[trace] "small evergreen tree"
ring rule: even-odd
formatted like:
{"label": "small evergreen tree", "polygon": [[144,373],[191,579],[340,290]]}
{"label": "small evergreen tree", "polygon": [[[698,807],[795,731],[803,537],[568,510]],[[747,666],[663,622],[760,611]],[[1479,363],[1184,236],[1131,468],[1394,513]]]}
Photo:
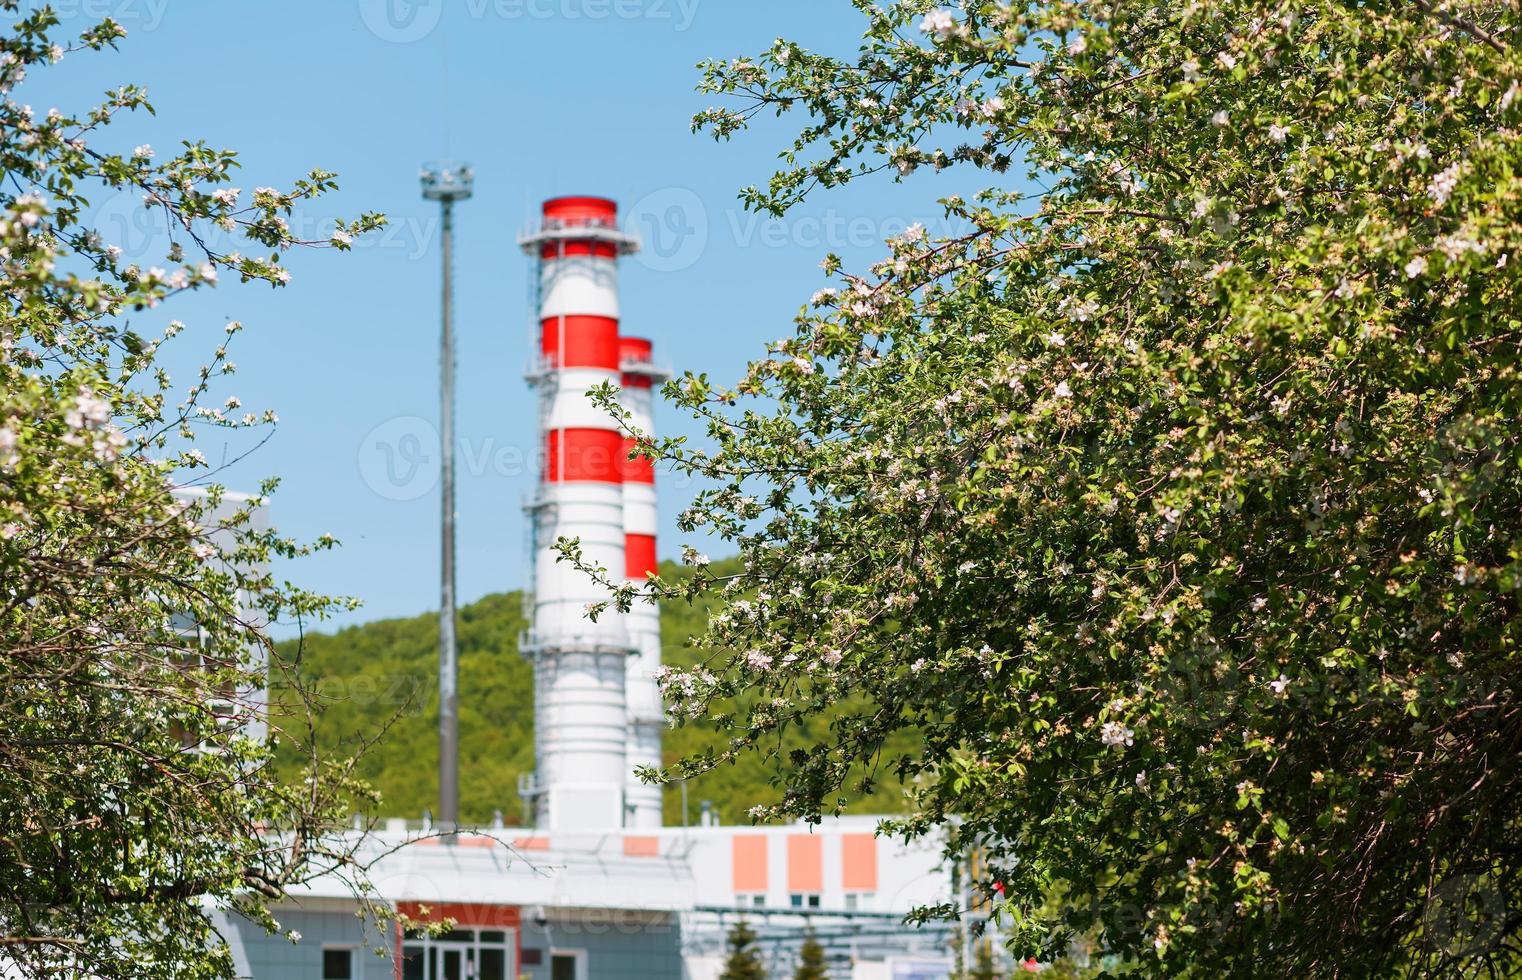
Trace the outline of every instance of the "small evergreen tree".
{"label": "small evergreen tree", "polygon": [[828,980],[829,972],[826,964],[825,949],[811,928],[806,934],[804,942],[800,950],[799,962],[794,974],[794,980]]}
{"label": "small evergreen tree", "polygon": [[757,935],[743,918],[736,923],[727,936],[728,954],[724,969],[718,980],[766,980],[766,972],[761,962],[759,951],[756,946]]}

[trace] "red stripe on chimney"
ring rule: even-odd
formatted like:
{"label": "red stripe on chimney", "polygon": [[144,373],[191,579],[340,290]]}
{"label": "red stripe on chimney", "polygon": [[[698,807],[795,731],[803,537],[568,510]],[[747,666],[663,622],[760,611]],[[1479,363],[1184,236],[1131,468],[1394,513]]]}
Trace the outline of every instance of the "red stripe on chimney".
{"label": "red stripe on chimney", "polygon": [[[625,363],[648,364],[652,361],[653,346],[650,340],[643,338],[624,336],[619,339],[619,348],[620,360]],[[652,378],[645,374],[624,374],[622,380],[623,387],[640,388],[652,388]]]}
{"label": "red stripe on chimney", "polygon": [[643,581],[648,573],[657,571],[658,565],[656,554],[656,538],[652,535],[625,533],[626,579]]}
{"label": "red stripe on chimney", "polygon": [[573,195],[553,198],[543,201],[542,212],[545,219],[569,223],[579,222],[600,221],[610,222],[616,221],[617,205],[615,201],[606,197],[583,195]]}
{"label": "red stripe on chimney", "polygon": [[[614,318],[588,315],[567,315],[563,317],[549,317],[541,321],[541,351],[551,365],[570,368],[586,367],[617,371],[619,367],[618,321]],[[563,338],[565,352],[560,352]]]}
{"label": "red stripe on chimney", "polygon": [[622,435],[611,429],[567,428],[550,430],[547,435],[545,482],[571,482],[575,481],[621,483],[622,460]]}

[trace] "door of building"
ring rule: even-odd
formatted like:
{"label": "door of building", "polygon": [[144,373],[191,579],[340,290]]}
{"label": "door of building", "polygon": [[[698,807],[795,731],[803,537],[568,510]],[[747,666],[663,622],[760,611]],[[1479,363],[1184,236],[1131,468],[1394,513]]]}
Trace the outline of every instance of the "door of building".
{"label": "door of building", "polygon": [[512,980],[508,975],[509,952],[514,942],[511,931],[491,930],[464,930],[456,929],[437,937],[422,935],[410,936],[403,946],[403,980]]}

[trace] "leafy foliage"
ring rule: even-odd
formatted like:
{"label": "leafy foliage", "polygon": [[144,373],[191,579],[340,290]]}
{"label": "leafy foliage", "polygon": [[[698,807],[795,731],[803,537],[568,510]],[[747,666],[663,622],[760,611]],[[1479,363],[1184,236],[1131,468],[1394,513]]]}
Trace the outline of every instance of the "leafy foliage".
{"label": "leafy foliage", "polygon": [[[703,88],[726,99],[695,122],[726,139],[764,112],[808,115],[769,185],[743,192],[747,205],[780,214],[813,191],[882,172],[976,168],[988,191],[943,202],[960,235],[937,239],[912,226],[870,270],[843,272],[799,314],[796,330],[730,386],[688,374],[665,391],[707,423],[712,447],[645,439],[643,451],[713,482],[682,520],[737,544],[745,573],[622,589],[614,603],[705,593],[722,597],[702,644],[717,654],[666,682],[678,715],[719,719],[734,739],[724,754],[675,767],[687,774],[764,747],[786,792],[774,813],[818,817],[865,768],[891,768],[914,790],[905,835],[952,824],[954,853],[979,845],[990,860],[980,883],[1017,955],[1056,959],[1078,935],[1159,975],[1384,975],[1517,969],[1522,842],[1517,593],[1522,584],[1522,385],[1518,385],[1522,74],[1518,7],[1496,2],[1204,2],[858,3],[866,28],[858,57],[840,61],[782,39],[757,56],[707,64]],[[824,717],[805,750],[771,753],[778,737]],[[1005,175],[1024,161],[1033,194]]]}
{"label": "leafy foliage", "polygon": [[[365,787],[350,777],[347,760],[305,756],[299,780],[277,780],[262,726],[299,723],[310,700],[297,689],[291,717],[266,719],[260,704],[269,650],[263,626],[277,617],[320,618],[336,603],[275,581],[267,571],[271,557],[296,557],[312,549],[269,530],[255,517],[273,480],[254,498],[235,498],[214,485],[183,493],[187,482],[208,483],[207,462],[193,445],[198,430],[273,426],[274,414],[239,413],[235,396],[216,407],[206,405],[216,381],[234,371],[227,347],[242,327],[233,322],[178,404],[156,355],[185,325],[161,320],[161,307],[179,294],[213,287],[221,275],[280,286],[289,278],[278,252],[299,246],[347,246],[352,236],[380,225],[379,214],[335,226],[331,242],[296,242],[285,229],[293,207],[333,189],[334,175],[316,170],[288,191],[262,187],[243,205],[229,183],[238,165],[235,154],[190,142],[159,163],[150,147],[110,151],[107,127],[122,113],[152,110],[140,88],[125,85],[79,116],[55,109],[40,117],[11,96],[32,72],[31,94],[57,61],[113,48],[124,31],[109,19],[72,39],[57,37],[57,16],[46,7],[27,13],[0,34],[0,151],[5,178],[0,190],[0,588],[0,954],[7,976],[231,977],[232,962],[217,933],[214,913],[233,910],[275,930],[268,906],[296,884],[331,871],[365,892],[353,840],[327,831]],[[130,266],[86,219],[94,195],[139,194],[173,238],[163,268]],[[204,244],[213,222],[269,253],[265,258],[218,252]],[[18,16],[15,0],[0,0],[0,14]]]}

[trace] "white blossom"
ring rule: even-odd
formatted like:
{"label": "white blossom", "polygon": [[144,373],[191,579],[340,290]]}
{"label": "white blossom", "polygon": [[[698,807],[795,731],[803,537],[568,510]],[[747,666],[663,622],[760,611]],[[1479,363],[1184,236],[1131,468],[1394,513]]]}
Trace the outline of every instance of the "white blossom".
{"label": "white blossom", "polygon": [[1099,313],[1099,304],[1094,299],[1075,300],[1069,296],[1065,296],[1058,302],[1058,312],[1063,314],[1070,320],[1074,322],[1087,322]]}
{"label": "white blossom", "polygon": [[1432,177],[1428,189],[1428,195],[1435,204],[1440,207],[1446,204],[1456,186],[1462,171],[1462,162],[1456,162]]}
{"label": "white blossom", "polygon": [[935,9],[926,14],[919,24],[920,31],[927,34],[932,34],[943,38],[954,32],[956,28],[956,23],[950,12],[944,9]]}
{"label": "white blossom", "polygon": [[84,389],[76,396],[73,408],[65,414],[65,422],[72,429],[90,428],[95,429],[101,428],[109,421],[111,408],[108,401],[98,398],[90,390]]}
{"label": "white blossom", "polygon": [[1117,747],[1131,746],[1134,741],[1134,730],[1117,721],[1108,721],[1102,726],[1101,735],[1102,744],[1109,747]]}
{"label": "white blossom", "polygon": [[1404,267],[1404,271],[1408,279],[1413,279],[1421,275],[1426,271],[1428,263],[1426,258],[1422,256],[1416,256],[1407,263]]}
{"label": "white blossom", "polygon": [[1454,261],[1468,251],[1481,256],[1486,251],[1485,244],[1462,235],[1456,234],[1440,236],[1433,242],[1449,261]]}

